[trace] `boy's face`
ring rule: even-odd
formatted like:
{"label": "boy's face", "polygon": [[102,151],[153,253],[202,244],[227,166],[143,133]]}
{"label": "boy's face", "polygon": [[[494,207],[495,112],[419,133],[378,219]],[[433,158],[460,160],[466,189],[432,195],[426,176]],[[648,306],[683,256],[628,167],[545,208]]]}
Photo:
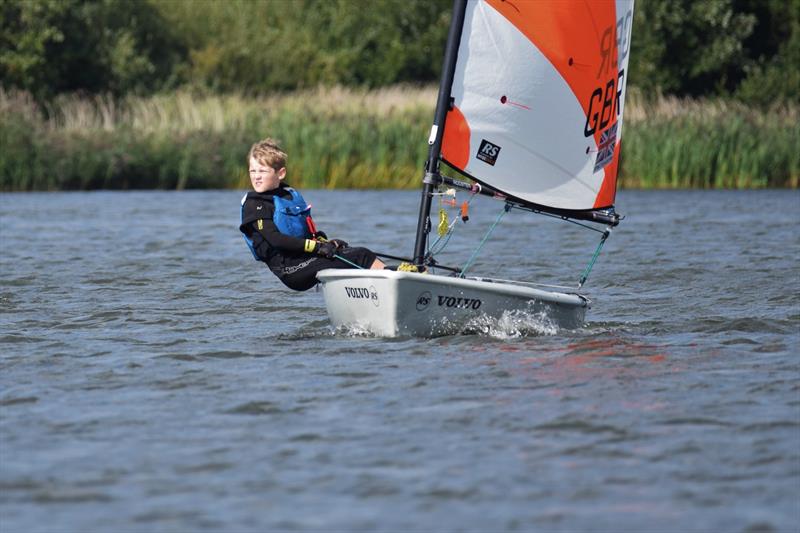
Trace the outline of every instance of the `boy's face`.
{"label": "boy's face", "polygon": [[285,166],[277,170],[270,166],[263,164],[251,157],[249,163],[249,174],[253,188],[256,192],[261,193],[275,189],[279,186],[281,181],[285,178],[286,172]]}

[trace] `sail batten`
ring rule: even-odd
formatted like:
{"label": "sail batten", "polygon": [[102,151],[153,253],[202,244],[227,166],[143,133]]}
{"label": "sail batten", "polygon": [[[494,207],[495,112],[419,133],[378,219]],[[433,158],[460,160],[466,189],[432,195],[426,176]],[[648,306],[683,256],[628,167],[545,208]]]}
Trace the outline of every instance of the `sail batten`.
{"label": "sail batten", "polygon": [[633,0],[538,0],[534,2],[491,0],[470,0],[466,7],[451,92],[453,104],[446,118],[440,158],[462,173],[521,202],[557,211],[584,212],[613,206],[618,167]]}

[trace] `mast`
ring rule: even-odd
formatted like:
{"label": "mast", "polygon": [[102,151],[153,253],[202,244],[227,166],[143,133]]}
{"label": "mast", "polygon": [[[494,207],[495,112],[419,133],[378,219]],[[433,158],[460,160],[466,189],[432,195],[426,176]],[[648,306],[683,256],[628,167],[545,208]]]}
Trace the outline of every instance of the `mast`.
{"label": "mast", "polygon": [[429,151],[425,169],[413,258],[415,264],[419,266],[423,265],[428,232],[430,231],[430,213],[433,188],[442,181],[439,169],[439,161],[446,117],[451,105],[451,91],[462,31],[467,0],[454,0],[452,18],[447,40],[442,70],[442,74],[433,124],[429,141]]}

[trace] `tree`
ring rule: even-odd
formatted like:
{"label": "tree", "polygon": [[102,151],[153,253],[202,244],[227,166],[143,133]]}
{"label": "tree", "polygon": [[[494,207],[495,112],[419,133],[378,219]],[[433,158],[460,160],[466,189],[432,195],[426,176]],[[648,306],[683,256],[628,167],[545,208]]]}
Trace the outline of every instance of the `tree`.
{"label": "tree", "polygon": [[119,0],[97,0],[89,3],[79,0],[0,0],[1,29],[0,36],[0,73],[3,85],[28,90],[41,99],[65,92],[83,91],[90,93],[110,92],[119,95],[130,92],[144,93],[177,82],[171,73],[185,52],[180,42],[171,34],[164,20],[150,3]]}
{"label": "tree", "polygon": [[756,15],[758,21],[752,35],[743,43],[752,61],[743,67],[746,76],[735,93],[742,100],[765,106],[772,104],[792,101],[800,104],[800,0],[741,0],[741,9],[750,11]]}
{"label": "tree", "polygon": [[742,67],[747,61],[743,41],[752,34],[757,18],[752,13],[736,12],[733,0],[711,0],[700,2],[692,0],[643,0],[636,4],[631,57],[631,82],[639,86],[646,92],[659,92],[695,96],[725,93],[734,90],[743,76]]}
{"label": "tree", "polygon": [[233,90],[249,92],[266,92],[312,86],[337,84],[373,87],[402,82],[419,82],[432,81],[438,78],[450,14],[451,0],[385,0],[369,2],[362,0],[259,0],[229,0],[225,2],[200,1],[179,1],[154,4],[185,39],[190,51],[188,79],[195,85],[220,90]]}

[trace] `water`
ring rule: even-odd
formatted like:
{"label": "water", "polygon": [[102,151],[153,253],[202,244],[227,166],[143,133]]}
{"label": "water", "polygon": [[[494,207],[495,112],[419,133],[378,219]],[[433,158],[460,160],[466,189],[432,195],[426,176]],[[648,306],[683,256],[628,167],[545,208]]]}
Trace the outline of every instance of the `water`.
{"label": "water", "polygon": [[[532,317],[493,323],[480,335],[386,340],[331,332],[320,292],[291,293],[252,259],[236,229],[240,192],[13,194],[0,195],[0,531],[22,531],[523,530],[797,531],[800,523],[800,196],[796,191],[732,192],[621,192],[617,203],[627,217],[610,238],[586,286],[594,305],[580,331],[555,331]],[[505,218],[472,273],[555,283],[575,283],[600,235],[554,220],[513,212]],[[319,226],[333,236],[403,256],[412,248],[418,198],[417,192],[307,191]],[[441,262],[462,264],[501,208],[494,200],[475,199],[468,224],[460,226]]]}

